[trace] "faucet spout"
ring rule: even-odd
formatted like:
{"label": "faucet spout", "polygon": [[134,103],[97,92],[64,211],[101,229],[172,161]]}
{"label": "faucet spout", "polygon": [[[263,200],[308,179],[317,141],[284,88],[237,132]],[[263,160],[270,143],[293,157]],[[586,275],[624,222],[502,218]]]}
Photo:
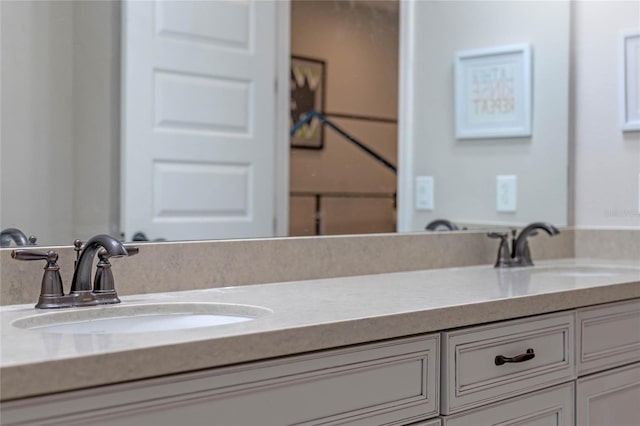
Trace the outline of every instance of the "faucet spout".
{"label": "faucet spout", "polygon": [[92,290],[91,275],[93,260],[99,249],[104,248],[110,257],[118,257],[127,256],[128,252],[121,242],[109,235],[103,234],[92,237],[87,241],[83,250],[78,260],[74,273],[70,291],[73,293]]}
{"label": "faucet spout", "polygon": [[528,244],[528,237],[534,234],[537,229],[543,230],[551,236],[559,234],[560,232],[555,226],[549,223],[541,222],[534,222],[525,227],[520,233],[515,241],[513,249],[514,258],[513,260],[520,266],[529,266],[533,265],[529,251]]}
{"label": "faucet spout", "polygon": [[0,232],[0,247],[9,247],[12,241],[18,246],[25,246],[29,245],[29,241],[27,237],[24,232],[17,228],[6,228]]}
{"label": "faucet spout", "polygon": [[425,230],[434,231],[439,227],[441,226],[451,231],[457,230],[459,229],[457,225],[450,221],[445,219],[437,219],[432,221],[426,226]]}

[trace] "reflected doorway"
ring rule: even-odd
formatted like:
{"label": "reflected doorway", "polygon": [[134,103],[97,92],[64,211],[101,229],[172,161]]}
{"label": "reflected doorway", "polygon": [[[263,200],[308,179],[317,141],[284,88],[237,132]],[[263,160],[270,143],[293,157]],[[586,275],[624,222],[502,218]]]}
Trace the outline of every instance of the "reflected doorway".
{"label": "reflected doorway", "polygon": [[[340,131],[315,119],[302,127],[291,141],[290,158],[289,236],[375,233],[396,231],[396,208],[397,174],[368,151],[373,152],[393,165],[397,165],[398,128],[399,10],[399,2],[360,1],[356,2],[292,0],[291,5],[291,121],[291,126],[312,106]],[[360,148],[353,140],[364,145],[367,149]]]}

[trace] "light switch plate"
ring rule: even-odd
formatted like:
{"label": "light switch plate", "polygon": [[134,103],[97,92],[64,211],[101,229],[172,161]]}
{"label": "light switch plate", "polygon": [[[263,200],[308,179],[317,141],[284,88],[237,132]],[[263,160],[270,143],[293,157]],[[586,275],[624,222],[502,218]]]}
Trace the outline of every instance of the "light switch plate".
{"label": "light switch plate", "polygon": [[415,210],[434,210],[434,178],[431,176],[417,176],[415,183]]}
{"label": "light switch plate", "polygon": [[517,175],[497,175],[496,178],[497,183],[496,202],[496,208],[497,212],[516,212],[517,208]]}

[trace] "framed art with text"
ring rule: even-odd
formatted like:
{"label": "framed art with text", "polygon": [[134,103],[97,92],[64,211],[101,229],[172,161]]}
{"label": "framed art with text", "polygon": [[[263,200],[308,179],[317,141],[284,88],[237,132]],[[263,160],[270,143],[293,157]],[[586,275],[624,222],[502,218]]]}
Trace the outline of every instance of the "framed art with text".
{"label": "framed art with text", "polygon": [[455,56],[454,73],[455,133],[457,139],[523,137],[532,136],[532,69],[531,48],[528,43],[456,52]]}
{"label": "framed art with text", "polygon": [[619,61],[619,98],[620,124],[623,131],[636,131],[640,130],[640,30],[629,30],[621,33]]}

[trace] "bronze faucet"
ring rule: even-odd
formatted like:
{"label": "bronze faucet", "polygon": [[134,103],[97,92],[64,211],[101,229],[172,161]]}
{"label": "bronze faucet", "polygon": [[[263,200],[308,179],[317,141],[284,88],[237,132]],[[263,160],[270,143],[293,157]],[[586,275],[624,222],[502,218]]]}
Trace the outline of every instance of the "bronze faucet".
{"label": "bronze faucet", "polygon": [[[111,304],[121,302],[116,293],[114,280],[108,258],[130,256],[138,253],[138,247],[124,246],[119,240],[105,234],[95,236],[88,240],[83,249],[79,248],[83,245],[77,240],[75,244],[79,257],[76,262],[71,287],[69,294],[64,294],[62,281],[57,263],[58,255],[53,251],[46,252],[22,249],[13,250],[11,254],[15,260],[46,260],[47,264],[42,281],[41,292],[36,308],[61,308],[75,306],[90,306],[102,304]],[[96,279],[92,288],[91,273],[93,261],[97,253],[100,258],[97,268]]]}
{"label": "bronze faucet", "polygon": [[524,228],[516,238],[516,230],[512,230],[512,244],[511,251],[509,250],[508,233],[498,233],[494,232],[487,234],[491,238],[498,238],[501,240],[495,267],[510,267],[533,266],[528,241],[528,237],[537,235],[537,230],[543,230],[551,236],[557,235],[560,231],[552,224],[543,222],[534,222]]}
{"label": "bronze faucet", "polygon": [[129,255],[127,251],[120,241],[109,235],[103,234],[93,237],[85,243],[75,267],[70,293],[72,294],[92,290],[91,275],[91,271],[93,260],[99,249],[103,247],[107,252],[110,257],[121,257]]}
{"label": "bronze faucet", "polygon": [[448,220],[444,219],[437,219],[432,221],[426,226],[425,230],[431,231],[435,231],[437,228],[441,226],[451,231],[458,230],[458,226],[454,223]]}
{"label": "bronze faucet", "polygon": [[35,236],[31,236],[27,237],[24,232],[17,228],[7,228],[0,231],[0,247],[10,247],[12,240],[16,246],[22,246],[35,245],[37,240]]}

